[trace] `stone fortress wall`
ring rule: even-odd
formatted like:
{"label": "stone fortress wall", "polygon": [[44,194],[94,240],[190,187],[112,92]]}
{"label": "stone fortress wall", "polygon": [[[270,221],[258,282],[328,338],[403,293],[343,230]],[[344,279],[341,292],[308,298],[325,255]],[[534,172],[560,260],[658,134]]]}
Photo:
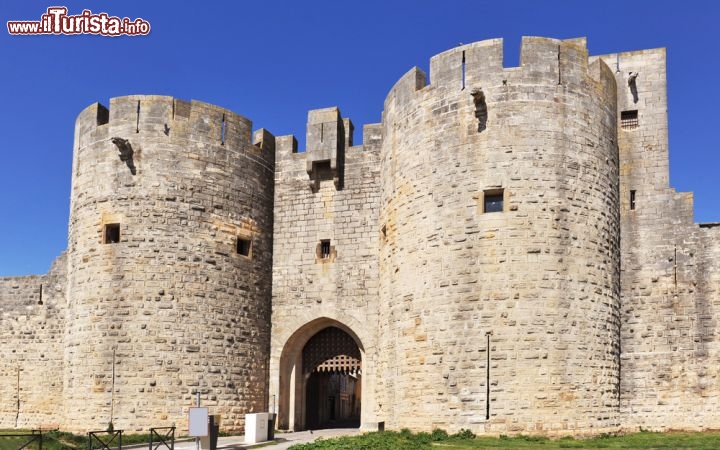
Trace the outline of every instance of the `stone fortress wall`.
{"label": "stone fortress wall", "polygon": [[[302,398],[303,383],[299,382],[300,354],[305,343],[320,330],[329,326],[337,327],[351,335],[358,344],[363,357],[362,423],[376,422],[373,397],[376,383],[383,383],[376,375],[375,365],[378,355],[376,323],[381,312],[378,305],[378,264],[377,259],[379,191],[379,156],[381,133],[379,125],[368,125],[363,128],[363,146],[353,146],[351,120],[342,118],[337,108],[310,111],[308,118],[307,151],[299,153],[293,137],[278,138],[276,161],[275,214],[273,277],[273,306],[270,393],[278,399],[279,423],[281,427],[296,428],[305,422]],[[322,240],[329,241],[330,255],[324,259],[319,253]]]}
{"label": "stone fortress wall", "polygon": [[0,369],[0,429],[37,427],[44,424],[52,427],[60,421],[63,402],[63,372],[62,357],[64,350],[66,272],[66,253],[55,260],[48,273],[44,275],[0,278]]}
{"label": "stone fortress wall", "polygon": [[621,328],[621,409],[624,425],[628,427],[694,429],[720,427],[720,372],[717,362],[720,355],[720,238],[720,224],[694,224],[692,193],[677,193],[669,184],[666,60],[665,48],[599,56],[615,71],[618,89],[618,111],[637,111],[637,123],[632,123],[632,115],[625,119],[619,116],[618,137],[620,157],[622,323]]}
{"label": "stone fortress wall", "polygon": [[[132,96],[112,99],[109,110],[100,104],[91,105],[77,118],[74,154],[66,283],[56,303],[59,327],[51,328],[53,343],[43,358],[53,358],[58,392],[48,414],[66,430],[104,429],[109,422],[127,430],[146,430],[152,423],[186,424],[187,407],[194,404],[195,392],[203,393],[203,403],[222,415],[228,429],[241,428],[245,412],[267,410],[267,380],[270,326],[274,152],[270,142],[251,144],[251,121],[216,106],[156,96]],[[14,365],[22,363],[24,372],[35,372],[30,356],[2,371],[11,376]],[[44,391],[41,383],[26,388],[37,395]],[[239,239],[249,246],[245,256],[238,251]],[[115,145],[112,138],[126,139],[130,147]],[[46,376],[36,372],[36,384]],[[31,406],[22,398],[21,409]],[[48,308],[32,305],[24,308]]]}
{"label": "stone fortress wall", "polygon": [[[618,154],[614,138],[616,121],[614,76],[605,63],[589,64],[584,40],[561,41],[542,38],[524,38],[521,53],[521,68],[502,68],[502,41],[496,40],[462,46],[433,57],[430,64],[430,85],[418,69],[410,70],[388,94],[383,117],[381,225],[388,233],[380,248],[381,297],[384,314],[380,334],[389,351],[382,352],[386,380],[394,380],[387,413],[394,427],[420,428],[429,423],[444,429],[470,428],[501,432],[608,430],[618,428],[619,264]],[[502,196],[505,204],[500,212],[484,211],[487,196]],[[488,350],[490,361],[490,399],[486,395]]]}
{"label": "stone fortress wall", "polygon": [[55,425],[74,431],[104,428],[112,418],[116,429],[137,430],[174,423],[182,428],[197,391],[214,413],[222,414],[224,431],[241,431],[245,412],[274,411],[281,428],[302,428],[307,422],[302,354],[305,344],[325,327],[336,327],[354,339],[362,358],[362,428],[469,429],[482,433],[593,434],[622,429],[719,428],[717,355],[718,227],[692,224],[692,194],[676,193],[669,185],[664,48],[589,58],[584,39],[523,38],[520,68],[503,68],[502,39],[460,46],[431,58],[429,77],[414,67],[389,91],[380,123],[363,126],[363,145],[353,144],[353,124],[334,107],[309,112],[306,151],[299,153],[294,136],[276,137],[237,114],[212,105],[158,96],[131,96],[112,99],[108,109],[96,103],[80,113],[76,126],[68,249],[47,275],[0,279],[0,427]]}

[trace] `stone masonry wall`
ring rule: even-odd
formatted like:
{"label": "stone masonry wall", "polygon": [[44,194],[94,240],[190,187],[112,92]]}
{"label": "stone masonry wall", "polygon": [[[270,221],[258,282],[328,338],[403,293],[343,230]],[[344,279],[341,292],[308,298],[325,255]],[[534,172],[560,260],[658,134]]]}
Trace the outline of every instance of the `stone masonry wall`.
{"label": "stone masonry wall", "polygon": [[[692,193],[678,193],[669,186],[666,62],[665,48],[600,56],[615,70],[618,88],[618,111],[638,111],[638,125],[619,126],[622,257],[622,311],[621,408],[626,427],[663,430],[672,429],[703,429],[720,427],[720,375],[717,371],[717,361],[720,354],[720,338],[718,332],[720,285],[718,274],[720,267],[720,228],[701,227],[693,223]],[[632,206],[631,191],[635,192]]]}
{"label": "stone masonry wall", "polygon": [[[425,85],[425,75],[415,68],[398,81],[386,99],[383,121],[381,224],[387,235],[380,249],[380,294],[379,373],[386,393],[378,416],[393,428],[468,428],[477,432],[510,433],[580,434],[614,430],[620,423],[618,408],[619,358],[619,228],[615,80],[605,63],[589,65],[584,40],[563,41],[540,38],[523,38],[520,68],[502,69],[502,40],[481,41],[437,55],[430,62],[430,85]],[[502,193],[505,207],[501,212],[484,213],[484,196]],[[490,399],[486,398],[488,350],[490,354]],[[490,419],[485,419],[489,400]],[[486,333],[491,333],[489,350]]]}
{"label": "stone masonry wall", "polygon": [[[222,414],[224,431],[242,431],[245,413],[266,410],[270,321],[274,152],[272,136],[253,146],[250,120],[214,105],[159,96],[130,96],[111,99],[109,110],[98,104],[86,108],[77,119],[74,152],[68,258],[68,312],[65,339],[64,428],[75,431],[103,428],[112,420],[116,429],[138,431],[174,423],[186,433],[188,407],[195,405],[195,393],[200,391],[202,404],[210,407],[211,414]],[[120,224],[120,242],[107,244],[108,224]],[[128,140],[133,152],[129,159],[112,140],[117,137]],[[251,242],[248,257],[238,252],[238,238]]]}
{"label": "stone masonry wall", "polygon": [[[667,93],[664,48],[588,58],[584,39],[523,38],[520,68],[502,68],[502,40],[491,40],[460,46],[431,58],[430,80],[416,67],[404,75],[387,95],[381,124],[365,125],[362,146],[352,146],[353,124],[334,107],[309,112],[306,153],[298,153],[294,136],[274,137],[245,118],[220,107],[161,96],[130,96],[111,99],[109,109],[97,103],[81,112],[76,122],[68,248],[46,275],[0,278],[0,428],[59,428],[76,432],[113,427],[131,432],[175,423],[182,435],[197,392],[212,414],[221,414],[223,431],[242,432],[245,412],[274,411],[280,428],[303,428],[305,411],[301,350],[313,335],[331,325],[351,335],[361,351],[362,427],[470,429],[478,433],[580,435],[628,429],[720,429],[720,322],[720,224],[694,224],[692,195],[669,187]],[[502,211],[485,212],[485,199],[502,197]],[[323,240],[330,241],[329,255],[319,254]]]}
{"label": "stone masonry wall", "polygon": [[57,427],[62,419],[62,381],[65,306],[66,257],[63,253],[54,263],[47,275],[0,278],[0,377],[0,428],[7,429],[16,427],[30,429]]}
{"label": "stone masonry wall", "polygon": [[[303,425],[304,405],[301,400],[304,395],[300,374],[292,372],[304,345],[315,333],[328,326],[336,326],[349,333],[359,345],[362,355],[362,423],[376,422],[375,413],[374,386],[380,382],[375,371],[377,355],[376,338],[378,314],[378,277],[377,268],[379,184],[379,145],[381,141],[380,129],[376,124],[364,127],[364,146],[352,146],[351,125],[347,119],[338,125],[340,111],[330,109],[309,113],[307,152],[298,153],[294,137],[277,138],[277,153],[275,199],[275,223],[273,277],[273,318],[271,360],[271,396],[278,399],[278,426],[282,428],[297,428]],[[325,161],[336,157],[342,180],[338,189],[331,165],[312,171],[312,160]],[[326,125],[323,146],[328,147],[327,140],[333,135],[335,151],[320,147],[320,132],[314,132],[322,122]],[[331,256],[324,260],[317,254],[320,240],[330,239]],[[344,135],[334,132],[339,129]]]}

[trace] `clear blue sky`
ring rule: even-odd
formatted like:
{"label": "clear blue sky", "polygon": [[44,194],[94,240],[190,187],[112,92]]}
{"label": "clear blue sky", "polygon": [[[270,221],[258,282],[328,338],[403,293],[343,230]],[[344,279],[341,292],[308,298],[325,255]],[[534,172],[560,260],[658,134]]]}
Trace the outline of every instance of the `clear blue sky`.
{"label": "clear blue sky", "polygon": [[[83,108],[97,100],[106,105],[110,97],[134,94],[160,94],[215,103],[252,119],[255,128],[265,127],[276,135],[295,134],[303,148],[307,110],[337,105],[356,124],[356,142],[360,141],[362,124],[379,122],[385,94],[400,76],[415,65],[427,70],[430,57],[456,45],[496,37],[505,38],[505,66],[517,66],[520,39],[522,35],[564,38],[587,36],[591,55],[666,46],[668,57],[671,183],[678,191],[694,191],[697,222],[720,221],[718,128],[720,97],[720,1],[624,0],[620,1],[462,0],[260,1],[151,2],[126,0],[121,2],[4,0],[0,3],[0,132],[2,151],[0,183],[0,276],[45,273],[53,259],[66,248],[74,119]],[[152,24],[149,36],[130,37],[74,36],[9,36],[5,21],[38,20],[49,6],[66,6],[71,14],[79,14],[85,9],[133,19],[140,17]]]}

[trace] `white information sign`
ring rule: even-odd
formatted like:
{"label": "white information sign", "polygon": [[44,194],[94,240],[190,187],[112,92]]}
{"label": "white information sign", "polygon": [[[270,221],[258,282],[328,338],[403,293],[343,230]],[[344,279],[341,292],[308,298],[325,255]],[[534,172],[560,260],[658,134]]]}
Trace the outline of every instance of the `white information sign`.
{"label": "white information sign", "polygon": [[203,437],[208,435],[208,407],[191,407],[189,411],[189,435],[196,437]]}

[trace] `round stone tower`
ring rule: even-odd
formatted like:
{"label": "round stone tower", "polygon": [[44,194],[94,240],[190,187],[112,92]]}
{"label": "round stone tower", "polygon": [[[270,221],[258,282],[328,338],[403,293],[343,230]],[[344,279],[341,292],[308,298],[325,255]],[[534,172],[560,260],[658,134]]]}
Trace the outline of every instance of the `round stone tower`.
{"label": "round stone tower", "polygon": [[390,427],[471,429],[477,432],[575,434],[615,429],[619,424],[619,241],[618,156],[616,137],[616,87],[612,72],[601,60],[589,64],[584,40],[523,39],[520,68],[502,68],[502,40],[490,40],[459,47],[431,58],[429,85],[417,67],[402,77],[387,96],[383,117],[380,223],[380,295],[383,313],[379,331],[379,378],[385,382],[378,394],[378,415]]}
{"label": "round stone tower", "polygon": [[187,426],[188,407],[196,405],[196,392],[212,414],[221,414],[223,430],[241,430],[245,413],[266,410],[269,343],[273,216],[274,138],[261,130],[255,146],[251,141],[251,121],[232,112],[200,101],[189,102],[162,96],[130,96],[111,99],[109,110],[98,103],[87,108],[76,119],[68,255],[68,315],[64,361],[65,430],[105,429],[110,421],[116,429],[148,431],[149,427],[176,424],[181,430]]}

